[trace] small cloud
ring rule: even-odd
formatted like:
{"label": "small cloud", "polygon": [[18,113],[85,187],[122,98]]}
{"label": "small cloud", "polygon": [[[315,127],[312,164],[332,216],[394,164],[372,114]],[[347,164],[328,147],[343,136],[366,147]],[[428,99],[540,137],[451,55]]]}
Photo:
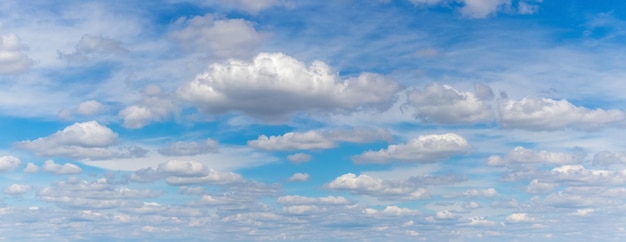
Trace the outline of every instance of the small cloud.
{"label": "small cloud", "polygon": [[310,177],[309,174],[305,173],[296,173],[289,177],[288,180],[290,182],[301,182],[308,181]]}

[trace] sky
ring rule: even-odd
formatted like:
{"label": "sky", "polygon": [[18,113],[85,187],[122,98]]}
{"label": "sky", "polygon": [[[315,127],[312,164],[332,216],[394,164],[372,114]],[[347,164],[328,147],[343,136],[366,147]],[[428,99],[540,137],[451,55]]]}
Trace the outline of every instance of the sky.
{"label": "sky", "polygon": [[28,1],[2,0],[0,8],[0,241],[592,241],[626,241],[626,104],[626,5],[622,1],[546,0],[280,0]]}

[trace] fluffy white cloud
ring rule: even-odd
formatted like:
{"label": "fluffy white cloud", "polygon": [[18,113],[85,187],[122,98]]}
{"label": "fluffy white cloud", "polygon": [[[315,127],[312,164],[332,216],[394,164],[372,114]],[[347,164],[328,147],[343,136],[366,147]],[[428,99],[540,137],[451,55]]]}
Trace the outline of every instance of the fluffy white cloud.
{"label": "fluffy white cloud", "polygon": [[95,121],[88,121],[90,122],[76,123],[65,128],[49,136],[36,139],[32,141],[30,140],[18,142],[17,147],[34,152],[37,156],[59,156],[80,159],[89,159],[93,160],[102,159],[114,158],[137,157],[145,155],[146,151],[139,147],[124,147],[113,149],[111,147],[117,140],[118,134],[113,132],[110,128],[102,125]]}
{"label": "fluffy white cloud", "polygon": [[[470,92],[461,92],[447,85],[441,85],[436,83],[425,87],[424,90],[413,90],[408,92],[408,102],[413,105],[416,111],[416,117],[423,122],[428,122],[450,124],[481,122],[487,122],[494,118],[490,106],[486,104]],[[488,95],[487,92],[491,90],[487,85],[480,86],[481,95]]]}
{"label": "fluffy white cloud", "polygon": [[308,181],[310,177],[309,174],[305,173],[296,173],[294,174],[288,178],[288,181],[291,182],[299,182]]}
{"label": "fluffy white cloud", "polygon": [[507,100],[501,101],[499,107],[499,120],[502,127],[533,130],[555,130],[567,128],[571,128],[585,130],[595,130],[614,125],[622,124],[626,117],[626,114],[620,110],[609,110],[597,109],[593,110],[582,107],[575,106],[566,100],[556,100],[544,98],[525,98],[519,101]]}
{"label": "fluffy white cloud", "polygon": [[21,162],[19,158],[12,156],[1,156],[0,159],[0,172],[12,171],[16,169],[17,167],[21,165]]}
{"label": "fluffy white cloud", "polygon": [[488,159],[487,164],[493,166],[498,166],[521,165],[526,163],[545,164],[571,164],[580,163],[585,159],[586,154],[582,152],[567,153],[561,152],[535,151],[518,146],[513,149],[505,156],[490,156]]}
{"label": "fluffy white cloud", "polygon": [[160,121],[168,117],[174,113],[178,113],[179,108],[170,96],[162,91],[161,87],[154,85],[148,85],[142,92],[142,99],[136,104],[130,106],[120,111],[118,115],[124,119],[124,127],[134,129],[143,127],[154,121]]}
{"label": "fluffy white cloud", "polygon": [[257,49],[266,37],[267,33],[258,32],[254,29],[253,24],[243,19],[219,19],[212,15],[208,14],[203,16],[197,16],[189,19],[184,17],[177,20],[173,26],[178,29],[169,33],[179,44],[182,49],[189,52],[201,53],[207,56],[211,56],[221,58],[249,58],[252,53]]}
{"label": "fluffy white cloud", "polygon": [[23,170],[23,172],[28,173],[37,173],[39,171],[39,167],[31,162],[29,162]]}
{"label": "fluffy white cloud", "polygon": [[619,171],[587,169],[582,165],[565,165],[554,168],[550,171],[550,176],[546,178],[553,182],[562,184],[585,185],[589,186],[598,185],[621,185],[626,184],[626,170]]}
{"label": "fluffy white cloud", "polygon": [[49,160],[45,161],[42,167],[44,171],[56,174],[74,174],[81,173],[82,169],[74,164],[68,163],[63,164],[63,165],[55,163],[53,160]]}
{"label": "fluffy white cloud", "polygon": [[425,189],[407,181],[401,182],[396,182],[377,178],[366,175],[357,175],[350,173],[338,177],[331,182],[325,185],[326,188],[333,190],[347,190],[354,194],[362,194],[376,197],[380,200],[415,200],[429,198],[429,194]]}
{"label": "fluffy white cloud", "polygon": [[402,161],[427,163],[428,162],[434,162],[449,158],[454,155],[467,153],[470,149],[470,145],[463,137],[453,133],[448,133],[444,134],[436,134],[420,136],[411,140],[407,144],[390,145],[385,149],[381,149],[378,151],[367,151],[360,155],[353,157],[353,161],[357,163],[387,163],[393,160],[398,160]]}
{"label": "fluffy white cloud", "polygon": [[[337,142],[349,142],[360,143],[369,142],[377,140],[391,140],[391,135],[388,130],[374,129],[356,129],[346,130],[338,129],[336,130],[315,130],[304,132],[289,132],[279,136],[269,136],[261,135],[255,140],[248,141],[248,146],[266,150],[300,150],[323,149],[327,149],[335,147]],[[294,157],[292,158],[307,158],[305,157]]]}
{"label": "fluffy white cloud", "polygon": [[26,193],[31,191],[32,190],[32,186],[24,184],[11,184],[11,185],[7,187],[4,191],[5,194],[12,195],[17,195]]}
{"label": "fluffy white cloud", "polygon": [[168,146],[158,149],[158,153],[168,156],[192,156],[200,154],[210,153],[217,152],[218,148],[218,142],[212,139],[208,139],[202,142],[185,142],[181,141],[173,143]]}
{"label": "fluffy white cloud", "polygon": [[23,52],[28,48],[21,44],[18,36],[13,33],[9,33],[0,35],[0,74],[8,74],[19,73],[27,70],[33,65],[34,61]]}
{"label": "fluffy white cloud", "polygon": [[267,150],[299,150],[322,149],[334,148],[336,144],[332,140],[318,132],[314,131],[309,131],[304,133],[299,133],[289,132],[279,136],[272,136],[268,137],[264,135],[260,135],[257,140],[248,141],[248,145],[252,147]]}
{"label": "fluffy white cloud", "polygon": [[93,100],[89,100],[82,103],[77,107],[76,112],[82,115],[84,115],[88,116],[96,114],[102,111],[103,111],[104,107],[102,104],[97,101]]}
{"label": "fluffy white cloud", "polygon": [[310,161],[312,158],[313,157],[309,154],[301,153],[298,153],[294,154],[287,156],[287,158],[290,162],[295,164],[304,163]]}
{"label": "fluffy white cloud", "polygon": [[83,35],[76,45],[74,51],[70,53],[64,53],[60,52],[59,55],[60,58],[70,63],[79,63],[84,62],[98,58],[104,58],[113,54],[125,54],[129,52],[128,50],[123,47],[120,42],[110,38],[106,37],[86,34],[87,35]]}
{"label": "fluffy white cloud", "polygon": [[303,63],[291,57],[281,53],[261,53],[250,62],[231,60],[223,64],[212,64],[208,71],[198,76],[192,81],[179,88],[178,95],[183,99],[193,103],[202,111],[210,113],[222,113],[232,111],[239,111],[260,119],[271,121],[283,120],[290,114],[298,112],[308,112],[342,110],[350,110],[365,106],[389,104],[393,95],[401,88],[397,83],[379,75],[368,73],[342,80],[329,66],[317,60],[308,67]]}

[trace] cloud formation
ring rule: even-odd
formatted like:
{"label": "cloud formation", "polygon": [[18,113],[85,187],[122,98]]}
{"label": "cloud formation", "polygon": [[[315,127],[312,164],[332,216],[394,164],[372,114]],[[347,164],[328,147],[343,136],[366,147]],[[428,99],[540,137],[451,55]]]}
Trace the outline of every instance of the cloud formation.
{"label": "cloud formation", "polygon": [[388,163],[392,161],[401,161],[427,163],[440,161],[448,158],[454,155],[463,154],[469,152],[470,146],[466,139],[459,135],[452,133],[441,134],[423,135],[413,139],[404,144],[390,145],[385,149],[381,149],[377,151],[367,151],[359,155],[353,157],[353,161],[357,163],[377,163],[381,164]]}
{"label": "cloud formation", "polygon": [[208,71],[198,76],[192,81],[182,86],[177,93],[183,99],[196,105],[200,111],[215,114],[236,111],[267,121],[276,121],[284,119],[291,114],[299,112],[350,110],[361,107],[385,105],[390,102],[392,97],[400,87],[397,83],[382,76],[370,73],[366,73],[343,80],[325,63],[316,60],[309,67],[294,58],[281,53],[261,53],[250,62],[235,60],[230,60],[225,63],[211,65]]}
{"label": "cloud formation", "polygon": [[80,123],[75,123],[49,136],[36,139],[18,142],[16,146],[22,149],[34,152],[37,156],[52,157],[67,157],[77,159],[87,159],[92,160],[116,158],[141,157],[146,154],[146,150],[136,146],[130,147],[111,147],[117,142],[118,134],[114,132],[109,128],[94,121]]}

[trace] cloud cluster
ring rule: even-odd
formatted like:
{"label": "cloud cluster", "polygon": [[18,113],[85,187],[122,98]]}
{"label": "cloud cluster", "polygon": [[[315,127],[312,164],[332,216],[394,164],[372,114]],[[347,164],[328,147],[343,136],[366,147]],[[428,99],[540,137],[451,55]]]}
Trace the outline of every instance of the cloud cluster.
{"label": "cloud cluster", "polygon": [[[279,136],[269,136],[261,135],[255,140],[248,141],[248,145],[252,147],[267,150],[312,150],[327,149],[336,147],[338,142],[366,143],[378,140],[391,140],[391,135],[388,130],[379,129],[355,128],[350,130],[341,129],[329,130],[315,130],[304,132],[289,132]],[[298,157],[294,156],[290,158],[295,160],[308,158],[300,154]]]}
{"label": "cloud cluster", "polygon": [[90,121],[86,122],[73,124],[49,136],[36,139],[18,142],[16,146],[22,149],[32,151],[38,156],[51,157],[63,157],[92,160],[116,158],[142,157],[147,151],[139,147],[132,147],[112,148],[118,138],[118,134],[114,132],[109,128],[100,124],[95,121]]}
{"label": "cloud cluster", "polygon": [[369,195],[377,198],[381,200],[416,200],[429,198],[430,196],[427,190],[417,184],[408,181],[400,182],[396,182],[377,178],[362,174],[358,176],[352,173],[348,173],[338,177],[331,182],[325,185],[325,187],[331,190],[342,190],[349,191],[354,194]]}
{"label": "cloud cluster", "polygon": [[[455,89],[448,85],[435,84],[427,85],[423,90],[413,90],[408,92],[408,103],[414,107],[416,112],[416,118],[423,122],[428,122],[448,124],[474,123],[479,122],[487,122],[493,119],[492,111],[490,106],[478,98],[474,93],[468,92],[462,92]],[[491,90],[487,85],[479,85],[476,91],[481,93],[482,96],[489,97]]]}
{"label": "cloud cluster", "polygon": [[387,163],[396,160],[410,162],[418,162],[425,163],[441,161],[455,155],[467,153],[471,147],[465,138],[459,135],[452,133],[440,134],[422,135],[409,141],[405,144],[390,145],[385,149],[381,149],[377,151],[367,151],[357,156],[353,156],[353,161],[357,163]]}
{"label": "cloud cluster", "polygon": [[594,130],[613,125],[622,125],[626,117],[626,113],[620,110],[609,110],[597,109],[593,110],[582,107],[575,106],[566,100],[556,100],[545,98],[525,98],[519,101],[507,100],[501,101],[499,107],[499,120],[502,127],[507,128],[514,128],[532,130],[552,130],[570,128],[585,130]]}
{"label": "cloud cluster", "polygon": [[339,110],[353,110],[360,107],[371,106],[378,106],[389,103],[392,97],[400,87],[397,83],[379,75],[368,73],[342,80],[329,66],[322,62],[316,61],[309,66],[291,57],[281,53],[261,53],[250,62],[231,60],[223,64],[212,64],[208,71],[198,76],[192,81],[178,89],[178,94],[181,98],[194,104],[202,111],[214,114],[236,111],[244,113],[254,117],[269,121],[277,121],[285,118],[290,114],[298,112],[332,111]]}

